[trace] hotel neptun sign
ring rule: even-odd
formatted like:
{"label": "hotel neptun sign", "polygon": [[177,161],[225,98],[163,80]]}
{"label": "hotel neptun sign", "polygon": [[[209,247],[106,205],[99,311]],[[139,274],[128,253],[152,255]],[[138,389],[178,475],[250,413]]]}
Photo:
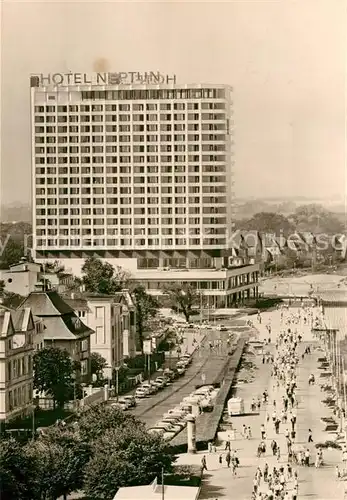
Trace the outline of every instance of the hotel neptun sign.
{"label": "hotel neptun sign", "polygon": [[176,84],[176,75],[163,74],[158,71],[151,71],[147,72],[111,72],[87,74],[88,73],[59,73],[37,74],[30,76],[30,87],[41,87],[52,86],[56,87],[63,86],[86,85],[123,85],[140,84],[138,85],[150,84],[154,85],[159,84]]}

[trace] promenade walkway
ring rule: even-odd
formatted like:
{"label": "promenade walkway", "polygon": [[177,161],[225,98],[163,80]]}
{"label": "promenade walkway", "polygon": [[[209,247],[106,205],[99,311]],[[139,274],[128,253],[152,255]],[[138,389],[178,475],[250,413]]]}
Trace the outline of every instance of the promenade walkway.
{"label": "promenade walkway", "polygon": [[[269,404],[262,407],[259,414],[249,415],[234,418],[234,426],[237,431],[235,441],[232,441],[232,446],[236,451],[241,463],[235,479],[225,463],[224,443],[220,442],[216,453],[201,452],[195,455],[179,455],[178,463],[199,464],[203,454],[206,454],[208,471],[204,475],[204,479],[200,499],[230,499],[247,500],[251,498],[254,476],[257,466],[263,468],[266,461],[271,471],[273,466],[286,465],[286,452],[285,431],[291,424],[281,424],[279,436],[275,434],[271,420],[266,424],[266,410],[271,416],[273,409],[273,399],[277,401],[277,408],[281,409],[281,401],[284,389],[275,387],[270,375],[271,365],[262,364],[262,355],[251,358],[258,368],[253,382],[237,386],[237,395],[245,399],[245,410],[249,411],[250,403],[253,397],[258,398],[266,388],[269,394]],[[330,411],[323,405],[324,394],[319,390],[318,359],[323,353],[315,349],[311,349],[312,353],[299,362],[297,373],[298,388],[297,393],[298,400],[297,417],[297,433],[294,448],[300,447],[309,448],[311,453],[311,462],[314,462],[316,454],[315,444],[336,437],[324,432],[320,419],[331,415]],[[336,480],[335,465],[341,466],[342,453],[337,450],[323,450],[324,466],[317,470],[313,465],[309,467],[297,466],[299,482],[299,492],[298,499],[330,500],[334,499],[343,500],[345,482]],[[271,324],[272,341],[284,327],[281,323],[281,312],[276,310],[262,313],[262,321],[260,325],[255,318],[255,325],[258,329],[260,338],[268,338],[267,324]],[[315,346],[311,333],[311,326],[309,321],[305,324],[303,320],[296,326],[304,337],[298,354],[303,353],[307,345]],[[263,422],[266,426],[267,440],[267,452],[264,458],[257,458],[256,453],[260,438],[260,427]],[[272,455],[269,443],[275,438],[280,447],[282,456],[279,462]],[[244,439],[240,432],[243,424],[252,428],[252,439]],[[307,385],[310,373],[315,373],[317,384],[312,386]],[[313,431],[314,444],[308,444],[308,428]],[[219,464],[219,453],[223,453],[223,464]],[[226,433],[220,433],[220,437],[226,439]],[[274,344],[268,350],[274,350]],[[293,486],[289,482],[289,489]]]}

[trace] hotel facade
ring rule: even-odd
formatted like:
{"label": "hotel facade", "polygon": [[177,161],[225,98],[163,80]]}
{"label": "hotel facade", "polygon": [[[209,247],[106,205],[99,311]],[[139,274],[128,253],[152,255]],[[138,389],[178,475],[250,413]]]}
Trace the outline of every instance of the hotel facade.
{"label": "hotel facade", "polygon": [[[233,92],[231,87],[222,85],[132,84],[75,84],[67,84],[63,79],[31,77],[33,218],[34,256],[37,261],[58,260],[75,274],[79,274],[85,258],[93,254],[129,270],[136,279],[147,271],[155,279],[170,269],[185,269],[190,272],[206,270],[208,281],[213,270],[228,269],[231,264],[230,240],[233,214]],[[258,272],[253,268],[249,272],[242,266],[239,273]]]}

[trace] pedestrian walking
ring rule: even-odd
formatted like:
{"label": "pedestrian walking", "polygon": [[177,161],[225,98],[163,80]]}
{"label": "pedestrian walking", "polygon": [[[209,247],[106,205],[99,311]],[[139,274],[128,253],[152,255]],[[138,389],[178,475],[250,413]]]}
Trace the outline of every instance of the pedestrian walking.
{"label": "pedestrian walking", "polygon": [[308,468],[310,465],[310,454],[309,449],[306,449],[304,456],[305,458],[305,464]]}
{"label": "pedestrian walking", "polygon": [[277,461],[279,461],[281,456],[280,452],[280,448],[281,447],[277,446],[276,455]]}
{"label": "pedestrian walking", "polygon": [[338,480],[341,479],[341,473],[340,469],[338,465],[336,465],[335,468],[336,479]]}
{"label": "pedestrian walking", "polygon": [[205,469],[207,472],[208,468],[207,470],[207,464],[206,457],[204,454],[201,460],[201,463],[202,473]]}
{"label": "pedestrian walking", "polygon": [[222,465],[223,461],[223,456],[221,453],[219,456],[219,464]]}
{"label": "pedestrian walking", "polygon": [[226,463],[228,468],[230,468],[231,456],[230,451],[228,451],[225,458]]}
{"label": "pedestrian walking", "polygon": [[272,440],[271,444],[271,448],[272,450],[273,456],[276,456],[277,450],[277,444],[275,440]]}
{"label": "pedestrian walking", "polygon": [[313,443],[312,431],[310,428],[308,431],[308,443]]}
{"label": "pedestrian walking", "polygon": [[262,424],[260,429],[261,433],[261,439],[264,440],[265,438],[265,432],[266,434],[265,429],[265,428],[264,424]]}

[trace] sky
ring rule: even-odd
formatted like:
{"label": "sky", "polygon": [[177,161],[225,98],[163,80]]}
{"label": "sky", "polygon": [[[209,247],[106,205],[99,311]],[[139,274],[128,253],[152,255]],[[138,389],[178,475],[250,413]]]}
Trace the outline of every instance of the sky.
{"label": "sky", "polygon": [[200,83],[231,84],[234,89],[235,150],[235,193],[237,197],[305,196],[346,199],[346,145],[345,122],[346,106],[345,91],[347,60],[347,0],[244,0],[224,2],[170,1],[151,2],[139,1],[45,1],[38,2],[3,0],[1,7],[1,204],[31,202],[31,161],[29,79],[31,73],[81,72],[92,73],[99,59],[106,59],[108,71],[139,71],[158,70],[165,74],[177,74],[177,83]]}

